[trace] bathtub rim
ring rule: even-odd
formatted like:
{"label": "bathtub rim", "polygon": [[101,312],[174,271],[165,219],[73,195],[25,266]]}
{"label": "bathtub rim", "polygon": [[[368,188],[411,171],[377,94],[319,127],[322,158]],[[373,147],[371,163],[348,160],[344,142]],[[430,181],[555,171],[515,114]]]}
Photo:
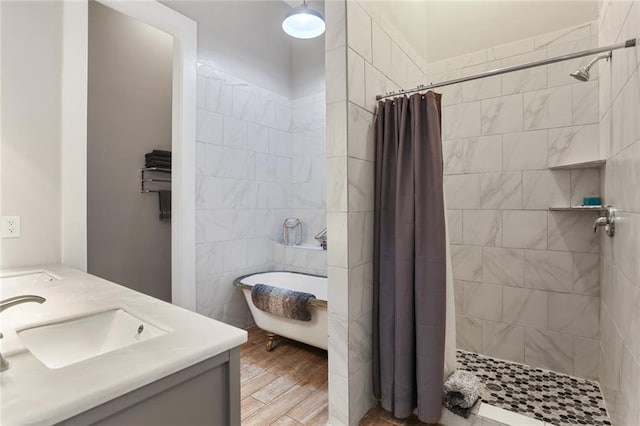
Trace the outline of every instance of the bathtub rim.
{"label": "bathtub rim", "polygon": [[[284,273],[302,275],[320,278],[328,279],[328,277],[326,276],[307,273],[297,272],[282,270],[271,270],[267,271],[257,272],[243,275],[234,279],[233,284],[236,288],[245,289],[250,291],[254,286],[240,282],[245,278],[247,278],[251,276],[256,275],[268,273]],[[328,301],[321,299],[314,298],[314,299],[309,300],[308,304],[312,306],[328,308]]]}

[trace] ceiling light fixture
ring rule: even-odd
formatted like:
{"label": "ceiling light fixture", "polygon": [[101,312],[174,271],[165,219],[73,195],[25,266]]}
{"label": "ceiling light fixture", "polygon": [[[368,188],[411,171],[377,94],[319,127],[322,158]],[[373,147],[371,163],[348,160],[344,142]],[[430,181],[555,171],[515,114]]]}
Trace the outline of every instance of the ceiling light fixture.
{"label": "ceiling light fixture", "polygon": [[323,15],[319,12],[308,7],[305,0],[303,0],[303,4],[292,9],[286,16],[282,23],[283,30],[289,35],[295,38],[305,39],[309,39],[317,37],[323,34],[325,30],[325,23]]}

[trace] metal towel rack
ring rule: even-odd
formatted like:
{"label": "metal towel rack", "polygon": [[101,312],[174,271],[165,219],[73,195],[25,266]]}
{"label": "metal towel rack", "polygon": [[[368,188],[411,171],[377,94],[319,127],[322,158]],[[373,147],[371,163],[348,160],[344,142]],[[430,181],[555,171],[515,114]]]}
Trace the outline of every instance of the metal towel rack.
{"label": "metal towel rack", "polygon": [[166,173],[171,174],[171,169],[166,168],[154,167],[148,167],[140,169],[140,192],[143,193],[160,192],[160,189],[146,189],[145,183],[151,182],[166,183],[171,183],[173,179],[169,178],[149,177],[145,174],[150,172],[159,173]]}

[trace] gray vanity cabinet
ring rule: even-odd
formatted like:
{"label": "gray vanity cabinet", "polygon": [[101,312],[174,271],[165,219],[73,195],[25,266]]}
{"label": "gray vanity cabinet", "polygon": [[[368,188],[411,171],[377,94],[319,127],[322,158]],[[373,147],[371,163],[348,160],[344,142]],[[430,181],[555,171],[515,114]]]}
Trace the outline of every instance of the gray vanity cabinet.
{"label": "gray vanity cabinet", "polygon": [[240,425],[240,352],[238,347],[230,350],[149,384],[59,423],[66,426],[87,425],[91,424],[103,426],[137,426],[152,425],[181,426],[202,425],[215,426]]}

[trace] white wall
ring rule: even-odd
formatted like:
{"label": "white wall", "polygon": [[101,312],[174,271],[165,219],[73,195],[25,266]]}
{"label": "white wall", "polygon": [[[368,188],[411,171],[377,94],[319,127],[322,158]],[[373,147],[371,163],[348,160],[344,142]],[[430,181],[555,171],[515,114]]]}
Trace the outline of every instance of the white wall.
{"label": "white wall", "polygon": [[430,62],[467,53],[569,27],[597,19],[598,2],[594,0],[562,1],[460,1],[426,0],[428,1],[379,1],[371,2],[383,17],[398,28],[426,60]]}
{"label": "white wall", "polygon": [[[197,181],[196,220],[197,312],[242,327],[254,323],[241,292],[233,286],[233,280],[241,275],[274,269],[295,271],[324,275],[326,271],[326,252],[315,248],[285,247],[280,244],[282,222],[287,217],[299,217],[303,223],[305,243],[317,246],[312,236],[325,226],[324,93],[317,94],[293,100],[240,79],[201,61],[198,72]],[[321,49],[316,55],[323,57]]]}
{"label": "white wall", "polygon": [[[198,58],[229,74],[262,88],[293,99],[316,94],[324,90],[324,57],[320,53],[324,48],[324,37],[307,40],[297,40],[286,35],[281,28],[282,19],[291,8],[300,2],[286,2],[278,0],[260,1],[219,1],[211,2],[162,0],[163,3],[198,22]],[[320,12],[324,11],[324,1],[313,1],[308,4]]]}
{"label": "white wall", "polygon": [[324,53],[324,36],[308,40],[302,40],[292,39],[292,83],[291,96],[293,99],[316,95],[325,90],[325,77],[324,66],[325,62]]}
{"label": "white wall", "polygon": [[[291,101],[292,109],[291,135],[292,139],[291,160],[291,175],[288,205],[289,209],[288,216],[300,219],[303,225],[302,246],[287,246],[276,244],[274,258],[276,269],[309,273],[326,276],[326,258],[327,252],[322,250],[313,237],[326,226],[326,169],[325,130],[326,124],[324,90],[319,93],[294,99]],[[320,50],[315,54],[323,60],[324,56]],[[324,88],[324,75],[322,75],[322,85]],[[275,241],[281,240],[279,235]]]}
{"label": "white wall", "polygon": [[[322,36],[314,39],[304,40],[292,39],[292,117],[291,130],[293,142],[292,149],[292,175],[291,200],[292,216],[301,219],[305,227],[303,231],[303,243],[317,248],[317,242],[312,238],[326,226],[326,175],[325,58],[324,49],[326,37]],[[322,275],[326,275],[326,253],[303,252],[297,251],[293,257],[290,253],[296,249],[287,248],[279,250],[286,256],[279,256],[276,250],[276,263],[298,267]],[[324,13],[324,2],[310,2],[309,6]]]}
{"label": "white wall", "polygon": [[321,92],[313,95],[297,98],[292,101],[292,116],[291,131],[292,139],[291,166],[291,193],[289,206],[292,210],[292,217],[300,218],[304,225],[303,232],[303,244],[318,245],[313,237],[326,226],[326,180],[325,135],[325,94]]}
{"label": "white wall", "polygon": [[[327,204],[329,301],[329,404],[329,424],[355,425],[373,405],[371,352],[373,252],[373,132],[373,115],[361,107],[365,99],[365,78],[376,81],[377,72],[370,62],[372,58],[372,18],[361,6],[358,1],[335,1],[326,4],[327,24],[326,42],[327,162]],[[376,83],[372,90],[379,90]]]}
{"label": "white wall", "polygon": [[291,39],[281,30],[280,23],[290,7],[282,1],[166,1],[162,0],[166,5],[198,22],[198,59],[214,65],[228,74],[287,97],[291,96],[292,66]]}
{"label": "white wall", "polygon": [[[600,353],[600,383],[612,423],[617,426],[640,425],[640,295],[640,193],[640,127],[637,120],[640,115],[640,45],[633,48],[614,51],[611,62],[600,62],[600,142],[607,159],[603,175],[604,203],[613,205],[616,210],[617,219],[614,237],[601,236],[602,247],[601,262],[602,297],[600,323],[601,330]],[[603,1],[600,17],[599,43],[605,45],[640,36],[640,0],[630,1]]]}
{"label": "white wall", "polygon": [[244,328],[253,322],[241,292],[233,286],[233,280],[241,275],[271,269],[274,257],[274,241],[279,237],[282,220],[289,215],[288,203],[291,174],[291,103],[289,99],[224,73],[212,66],[200,63],[198,74],[197,160],[196,179],[196,246],[197,312]]}
{"label": "white wall", "polygon": [[[373,121],[377,95],[403,87],[408,88],[427,81],[444,79],[494,66],[504,65],[532,59],[526,55],[561,54],[562,49],[573,51],[588,47],[592,41],[590,24],[576,31],[559,32],[529,40],[521,45],[499,46],[485,38],[484,51],[455,58],[456,51],[446,51],[447,60],[427,64],[421,54],[426,48],[418,34],[405,31],[417,22],[411,14],[412,7],[396,2],[398,25],[394,25],[388,13],[382,13],[378,3],[349,1],[327,3],[327,100],[328,222],[330,247],[328,259],[329,298],[335,302],[329,305],[329,373],[330,419],[332,424],[355,424],[373,403],[371,392],[371,319],[373,183]],[[599,247],[590,234],[591,217],[585,219],[574,215],[556,223],[554,215],[550,220],[546,210],[550,202],[571,202],[571,174],[561,173],[562,191],[547,191],[548,187],[536,180],[536,173],[553,182],[555,176],[545,169],[550,161],[562,161],[547,154],[547,128],[588,124],[595,124],[594,109],[573,112],[573,86],[578,100],[582,91],[589,100],[575,105],[594,105],[594,84],[578,86],[567,75],[576,62],[506,78],[489,79],[443,90],[445,107],[443,136],[463,147],[462,169],[458,173],[471,172],[475,166],[491,166],[491,162],[473,155],[487,153],[485,148],[464,151],[464,147],[495,138],[496,170],[476,171],[496,176],[502,173],[502,135],[542,128],[545,137],[535,145],[543,151],[540,172],[530,173],[520,166],[514,172],[519,181],[525,174],[530,194],[513,208],[538,217],[545,224],[539,230],[541,257],[555,258],[555,253],[546,254],[549,248],[565,259],[562,268],[568,275],[562,282],[574,288],[574,252],[585,253],[592,266]],[[567,324],[554,315],[553,329],[565,334],[541,333],[531,327],[530,346],[540,342],[545,349],[560,339],[567,339],[567,348],[555,355],[566,361],[566,370],[593,377],[595,367],[593,350],[597,336],[597,297],[570,294]],[[500,211],[482,211],[478,175],[469,180],[478,186],[478,190],[456,201],[478,203],[468,207],[471,226],[477,225],[472,215],[498,217],[498,230],[490,220],[482,229],[469,229],[467,240],[475,256],[472,268],[465,270],[465,260],[459,255],[457,273],[460,278],[467,272],[483,272],[482,257],[484,239],[490,235],[497,237],[490,245],[503,245],[506,234],[521,257],[515,268],[525,273],[524,245],[516,231],[524,225],[503,229]],[[552,95],[557,85],[563,94],[561,122],[539,120],[557,99],[545,103],[547,86]],[[577,287],[588,282],[590,293],[597,284],[592,267],[586,280],[578,279]],[[524,357],[525,330],[519,330],[521,338],[513,345]],[[495,310],[502,314],[502,289],[498,285]],[[519,323],[528,320],[526,311],[509,312]],[[522,306],[532,304],[525,291],[510,299],[524,299]],[[552,366],[544,351],[536,363]],[[486,27],[488,20],[476,17],[475,28]],[[451,42],[465,46],[465,38],[457,34]],[[553,305],[556,313],[564,295],[559,293]],[[587,309],[583,318],[579,305],[586,300]],[[538,26],[532,35],[545,34],[545,28]],[[469,301],[473,300],[473,287],[470,283]],[[506,335],[494,333],[498,342]],[[464,243],[464,232],[461,228],[460,244]],[[598,173],[590,170],[588,174],[592,179]],[[501,330],[511,330],[514,326],[508,325]],[[476,51],[479,47],[473,46],[467,52]],[[495,301],[489,294],[484,300]],[[536,46],[544,52],[533,52]],[[474,35],[485,37],[479,30]],[[520,185],[516,193],[523,193]]]}
{"label": "white wall", "polygon": [[[171,301],[171,222],[159,221],[158,193],[140,193],[140,170],[145,164],[144,154],[155,149],[172,150],[172,92],[173,36],[94,1],[89,1],[89,23],[87,149],[87,218],[88,272],[95,275],[163,300]],[[171,184],[156,184],[148,182],[145,186],[150,189],[170,189]],[[167,179],[172,175],[159,173],[145,175]]]}
{"label": "white wall", "polygon": [[[325,57],[323,53],[325,45],[325,35],[315,38],[306,40],[290,38],[292,45],[292,78],[291,82],[292,86],[291,98],[294,99],[317,95],[322,92],[324,95],[325,87]],[[307,6],[324,14],[324,0],[314,1],[307,1]],[[300,5],[300,1],[296,0],[283,0],[291,7],[295,7]]]}
{"label": "white wall", "polygon": [[[445,183],[456,304],[457,348],[591,379],[598,379],[599,296],[599,240],[590,227],[597,216],[595,212],[548,212],[548,207],[578,205],[584,196],[600,196],[599,169],[549,170],[551,166],[573,164],[581,161],[598,159],[598,74],[594,71],[590,82],[579,82],[568,74],[587,62],[588,57],[441,88],[443,107],[443,147]],[[586,49],[597,45],[597,25],[593,22],[487,49],[428,65],[428,69],[439,69],[436,75],[428,75],[428,80],[436,81]]]}
{"label": "white wall", "polygon": [[[282,32],[280,24],[290,6],[278,0],[258,2],[164,2],[169,6],[198,21],[198,85],[196,219],[197,310],[201,313],[240,326],[246,326],[253,322],[241,293],[232,286],[233,280],[240,275],[275,268],[320,274],[326,272],[326,251],[280,247],[282,220],[297,215],[304,221],[307,237],[316,233],[324,226],[324,57],[324,39],[294,40]],[[296,182],[292,181],[294,157],[300,158]]]}
{"label": "white wall", "polygon": [[2,240],[1,268],[61,262],[60,123],[60,97],[62,4],[54,2],[1,2],[2,100],[2,149],[1,168],[2,190],[2,215],[20,215],[22,222],[22,238]]}

